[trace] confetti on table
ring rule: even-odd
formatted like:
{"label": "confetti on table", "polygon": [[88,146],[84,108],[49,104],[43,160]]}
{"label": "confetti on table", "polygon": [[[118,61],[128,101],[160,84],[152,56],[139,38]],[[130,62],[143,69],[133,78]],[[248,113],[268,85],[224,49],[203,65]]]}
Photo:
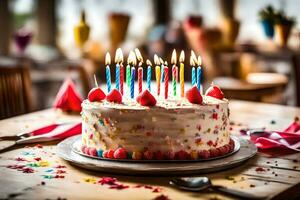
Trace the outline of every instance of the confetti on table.
{"label": "confetti on table", "polygon": [[38,164],[40,167],[46,167],[50,166],[49,162],[46,160],[41,160],[43,161],[39,161]]}
{"label": "confetti on table", "polygon": [[97,183],[97,180],[96,179],[91,177],[86,177],[88,178],[84,178],[84,182],[95,184]]}
{"label": "confetti on table", "polygon": [[28,161],[26,159],[21,157],[18,157],[13,160],[17,161]]}

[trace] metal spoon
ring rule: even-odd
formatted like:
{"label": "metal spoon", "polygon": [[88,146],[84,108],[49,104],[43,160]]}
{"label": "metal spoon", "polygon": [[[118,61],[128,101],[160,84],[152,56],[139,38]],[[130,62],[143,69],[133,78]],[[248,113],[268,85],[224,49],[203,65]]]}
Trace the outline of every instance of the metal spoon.
{"label": "metal spoon", "polygon": [[209,178],[205,177],[184,177],[180,178],[174,178],[168,182],[172,185],[179,187],[179,188],[184,190],[196,192],[208,189],[212,189],[219,192],[226,194],[244,199],[266,199],[266,197],[264,196],[258,196],[232,189],[227,188],[222,186],[212,185],[212,184]]}

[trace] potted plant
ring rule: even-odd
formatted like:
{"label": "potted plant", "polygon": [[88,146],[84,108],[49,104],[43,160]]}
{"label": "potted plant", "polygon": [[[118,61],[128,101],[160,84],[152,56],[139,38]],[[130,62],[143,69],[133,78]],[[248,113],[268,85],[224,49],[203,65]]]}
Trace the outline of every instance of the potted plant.
{"label": "potted plant", "polygon": [[274,28],[275,16],[275,12],[274,8],[270,5],[266,6],[266,7],[259,11],[259,15],[261,23],[263,27],[264,32],[267,37],[268,38],[272,39],[274,35]]}
{"label": "potted plant", "polygon": [[279,11],[276,15],[275,20],[275,28],[277,36],[279,43],[280,46],[282,47],[286,46],[293,26],[295,25],[296,21],[294,17],[290,17],[286,15],[283,11]]}

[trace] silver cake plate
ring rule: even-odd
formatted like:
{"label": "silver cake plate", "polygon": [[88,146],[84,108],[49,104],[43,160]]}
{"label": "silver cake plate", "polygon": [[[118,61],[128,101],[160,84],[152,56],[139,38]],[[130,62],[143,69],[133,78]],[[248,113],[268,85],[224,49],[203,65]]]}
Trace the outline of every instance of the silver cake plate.
{"label": "silver cake plate", "polygon": [[74,145],[79,145],[78,141],[81,141],[81,136],[74,136],[64,140],[57,145],[57,154],[59,156],[72,164],[86,169],[104,172],[127,175],[157,175],[161,176],[178,175],[185,175],[207,173],[228,169],[240,165],[255,155],[257,151],[257,147],[250,141],[242,138],[232,137],[235,143],[235,150],[229,155],[210,160],[184,161],[180,161],[148,162],[138,162],[131,160],[130,162],[126,162],[117,160],[111,160],[97,159],[81,155],[77,152],[74,151]]}
{"label": "silver cake plate", "polygon": [[233,151],[230,152],[221,156],[214,157],[212,158],[204,159],[190,160],[192,159],[186,160],[147,160],[143,159],[139,160],[129,159],[116,159],[106,158],[89,155],[86,154],[81,151],[82,144],[81,139],[81,137],[79,137],[79,138],[75,140],[73,144],[71,146],[73,151],[83,156],[88,157],[94,159],[105,160],[109,161],[128,162],[168,162],[195,162],[213,160],[223,158],[228,156],[232,154],[237,152],[240,148],[240,144],[237,138],[235,137],[231,137],[234,142],[234,147]]}

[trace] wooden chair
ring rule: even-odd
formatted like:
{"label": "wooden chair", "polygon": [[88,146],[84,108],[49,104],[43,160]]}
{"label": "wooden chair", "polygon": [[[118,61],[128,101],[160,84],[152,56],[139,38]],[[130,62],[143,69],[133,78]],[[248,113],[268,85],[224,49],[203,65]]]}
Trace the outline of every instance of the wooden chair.
{"label": "wooden chair", "polygon": [[10,66],[0,65],[0,119],[2,119],[22,114],[32,111],[31,92],[31,84],[29,72],[28,68],[20,65],[14,66]]}

